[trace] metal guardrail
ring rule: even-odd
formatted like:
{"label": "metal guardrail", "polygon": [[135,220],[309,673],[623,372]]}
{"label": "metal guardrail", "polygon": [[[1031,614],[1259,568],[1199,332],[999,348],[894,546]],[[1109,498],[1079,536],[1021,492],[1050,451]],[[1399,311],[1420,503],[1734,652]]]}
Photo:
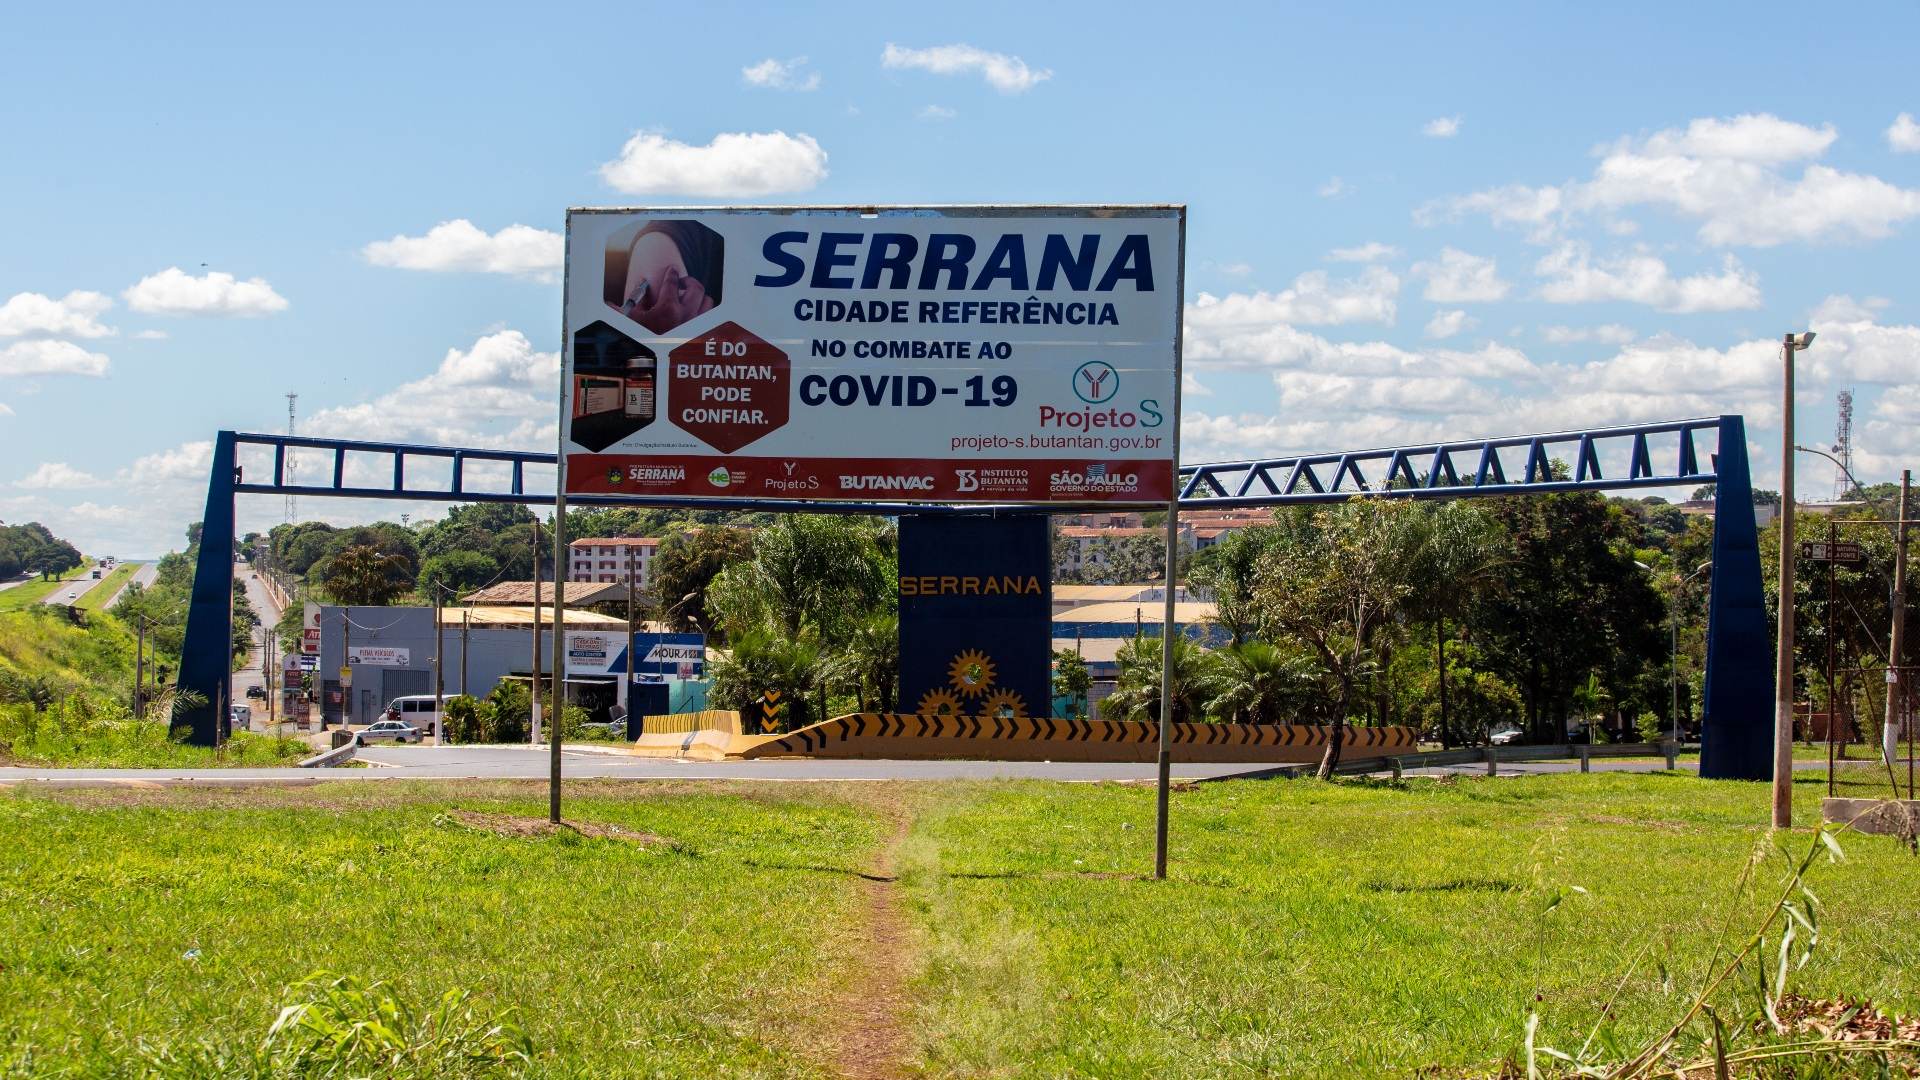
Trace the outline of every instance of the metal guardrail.
{"label": "metal guardrail", "polygon": [[296,767],[303,768],[324,768],[340,766],[352,760],[358,747],[357,739],[301,760]]}
{"label": "metal guardrail", "polygon": [[[1498,764],[1570,759],[1578,759],[1582,773],[1590,771],[1590,761],[1595,758],[1666,757],[1668,770],[1676,767],[1678,754],[1683,748],[1672,742],[1612,744],[1561,744],[1484,747],[1360,758],[1342,759],[1334,769],[1335,775],[1366,775],[1376,773],[1390,773],[1396,780],[1409,770],[1486,763],[1488,776],[1497,775]],[[1201,781],[1249,779],[1295,778],[1317,774],[1319,766],[1315,763],[1283,766],[1210,778]]]}

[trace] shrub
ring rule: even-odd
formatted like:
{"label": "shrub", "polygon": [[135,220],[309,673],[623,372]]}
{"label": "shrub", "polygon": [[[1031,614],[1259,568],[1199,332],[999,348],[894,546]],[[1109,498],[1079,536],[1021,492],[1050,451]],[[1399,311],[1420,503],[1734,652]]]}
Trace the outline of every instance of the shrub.
{"label": "shrub", "polygon": [[453,743],[470,744],[483,741],[483,704],[473,697],[462,694],[447,699],[445,705],[445,733]]}
{"label": "shrub", "polygon": [[1655,743],[1668,736],[1669,731],[1663,719],[1651,710],[1645,710],[1640,713],[1636,721],[1636,730],[1642,742]]}

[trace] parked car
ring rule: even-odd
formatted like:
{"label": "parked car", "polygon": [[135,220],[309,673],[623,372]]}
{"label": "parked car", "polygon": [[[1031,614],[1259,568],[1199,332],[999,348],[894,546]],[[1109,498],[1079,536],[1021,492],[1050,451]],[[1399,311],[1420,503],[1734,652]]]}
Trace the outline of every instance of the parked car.
{"label": "parked car", "polygon": [[424,732],[435,732],[441,716],[436,710],[436,699],[433,694],[396,697],[388,703],[385,714],[388,718],[397,719],[416,727]]}
{"label": "parked car", "polygon": [[380,720],[358,732],[356,738],[359,745],[365,745],[372,741],[390,740],[400,743],[419,743],[423,739],[420,730],[402,721],[396,720]]}
{"label": "parked car", "polygon": [[1508,724],[1496,727],[1490,731],[1488,740],[1491,745],[1502,746],[1518,742],[1525,734],[1519,726]]}

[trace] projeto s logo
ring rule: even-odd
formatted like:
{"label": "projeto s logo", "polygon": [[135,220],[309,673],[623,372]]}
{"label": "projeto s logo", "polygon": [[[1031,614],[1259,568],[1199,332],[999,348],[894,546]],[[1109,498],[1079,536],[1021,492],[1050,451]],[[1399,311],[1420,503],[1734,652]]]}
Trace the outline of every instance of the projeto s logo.
{"label": "projeto s logo", "polygon": [[1120,382],[1116,369],[1104,361],[1096,360],[1083,363],[1075,371],[1072,378],[1073,390],[1079,399],[1089,404],[1102,404],[1110,400],[1117,394]]}

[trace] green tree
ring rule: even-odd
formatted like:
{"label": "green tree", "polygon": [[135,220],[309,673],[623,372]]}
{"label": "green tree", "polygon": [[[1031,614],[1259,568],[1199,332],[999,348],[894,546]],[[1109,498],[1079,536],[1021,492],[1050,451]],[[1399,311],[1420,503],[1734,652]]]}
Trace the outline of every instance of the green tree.
{"label": "green tree", "polygon": [[791,637],[810,627],[825,641],[838,641],[852,625],[876,609],[893,607],[898,567],[885,557],[878,539],[885,527],[873,520],[823,515],[788,515],[780,523],[755,533],[751,558],[732,564],[715,577],[706,595],[714,620],[732,635],[764,628]]}
{"label": "green tree", "polygon": [[422,561],[418,586],[421,592],[430,597],[437,592],[445,599],[460,596],[478,589],[493,580],[498,574],[497,566],[491,557],[479,551],[459,549],[428,556]]}
{"label": "green tree", "polygon": [[340,604],[359,606],[381,606],[389,604],[412,587],[412,579],[405,558],[397,553],[384,553],[370,543],[346,547],[328,559],[321,580],[322,587]]}
{"label": "green tree", "polygon": [[[1113,719],[1147,720],[1156,719],[1160,710],[1163,662],[1161,638],[1138,636],[1121,646],[1115,659],[1119,669],[1115,692],[1100,702],[1101,716]],[[1197,722],[1205,718],[1208,685],[1213,671],[1214,657],[1196,642],[1181,633],[1172,637],[1173,722]]]}
{"label": "green tree", "polygon": [[898,694],[900,663],[898,615],[894,612],[881,610],[873,612],[852,626],[834,658],[834,673],[837,678],[853,688],[860,711],[894,712]]}
{"label": "green tree", "polygon": [[673,629],[683,632],[697,627],[712,633],[714,623],[707,609],[707,591],[715,577],[730,565],[745,560],[752,556],[753,536],[748,530],[720,527],[700,527],[669,533],[656,551],[650,570],[654,603]]}
{"label": "green tree", "polygon": [[776,691],[786,708],[785,730],[792,730],[813,722],[807,696],[823,679],[823,657],[819,641],[812,632],[786,636],[755,629],[735,636],[730,653],[713,664],[709,698],[722,707],[737,710],[752,723],[761,715],[760,703],[766,691]]}
{"label": "green tree", "polygon": [[1304,653],[1259,641],[1244,641],[1217,652],[1202,685],[1208,714],[1223,721],[1263,724],[1282,724],[1311,709],[1319,696],[1320,689],[1313,659]]}
{"label": "green tree", "polygon": [[1256,600],[1263,624],[1304,644],[1315,659],[1328,696],[1331,731],[1319,775],[1329,777],[1339,762],[1345,726],[1353,711],[1361,682],[1372,675],[1380,662],[1376,637],[1404,613],[1406,602],[1415,593],[1417,569],[1429,560],[1423,549],[1433,535],[1425,516],[1411,502],[1360,497],[1334,506],[1293,509],[1277,516],[1272,543],[1261,560]]}
{"label": "green tree", "polygon": [[1055,698],[1068,698],[1069,716],[1084,718],[1088,711],[1088,696],[1092,683],[1091,675],[1087,664],[1079,654],[1073,650],[1064,649],[1055,651],[1053,661],[1052,693]]}
{"label": "green tree", "polygon": [[1259,574],[1260,562],[1276,533],[1270,526],[1257,526],[1228,533],[1215,544],[1196,556],[1189,583],[1192,588],[1210,597],[1216,606],[1215,622],[1226,630],[1235,645],[1260,636],[1259,609],[1254,596]]}

